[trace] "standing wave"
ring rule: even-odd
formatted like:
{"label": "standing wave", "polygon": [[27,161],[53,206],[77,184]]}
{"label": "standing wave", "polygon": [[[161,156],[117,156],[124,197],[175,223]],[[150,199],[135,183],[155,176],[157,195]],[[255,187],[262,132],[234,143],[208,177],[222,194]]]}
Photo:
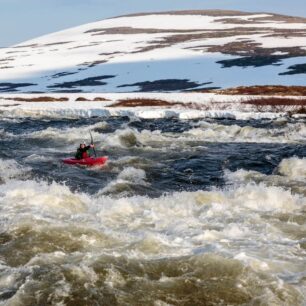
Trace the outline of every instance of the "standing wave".
{"label": "standing wave", "polygon": [[[0,291],[2,300],[11,305],[40,305],[47,301],[52,305],[84,305],[85,297],[87,305],[133,305],[137,304],[156,305],[235,305],[259,303],[293,305],[303,305],[303,275],[305,263],[301,258],[306,249],[300,217],[306,206],[305,198],[281,187],[252,183],[208,191],[186,192],[177,192],[156,198],[137,196],[116,198],[98,193],[94,195],[71,191],[66,185],[30,180],[24,181],[12,177],[0,186],[1,263],[0,270]],[[126,180],[145,180],[144,174],[130,169],[121,173],[118,178]],[[292,215],[291,224],[287,224],[286,214]]]}

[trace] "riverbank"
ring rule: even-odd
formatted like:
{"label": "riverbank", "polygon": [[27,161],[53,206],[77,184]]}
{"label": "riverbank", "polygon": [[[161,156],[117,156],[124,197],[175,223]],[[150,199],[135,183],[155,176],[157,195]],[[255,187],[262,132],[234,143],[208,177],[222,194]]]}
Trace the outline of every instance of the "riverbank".
{"label": "riverbank", "polygon": [[300,96],[243,95],[225,95],[217,93],[207,93],[190,92],[186,93],[109,93],[105,94],[87,93],[79,93],[69,94],[65,93],[47,94],[2,94],[0,97],[0,113],[5,116],[36,117],[42,116],[71,118],[78,117],[100,117],[123,116],[153,119],[160,118],[177,118],[181,119],[212,118],[251,119],[273,118],[285,116],[304,117],[306,112],[306,96]]}

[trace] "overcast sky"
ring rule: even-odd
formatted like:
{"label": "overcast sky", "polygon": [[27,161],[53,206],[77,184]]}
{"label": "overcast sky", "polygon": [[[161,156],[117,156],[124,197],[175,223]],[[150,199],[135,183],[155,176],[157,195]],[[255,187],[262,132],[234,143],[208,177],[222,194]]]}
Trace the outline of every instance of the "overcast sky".
{"label": "overcast sky", "polygon": [[226,9],[256,12],[271,12],[306,17],[306,0],[199,0],[0,0],[0,47],[5,47],[52,32],[118,15],[139,12],[161,11],[170,10],[201,9]]}

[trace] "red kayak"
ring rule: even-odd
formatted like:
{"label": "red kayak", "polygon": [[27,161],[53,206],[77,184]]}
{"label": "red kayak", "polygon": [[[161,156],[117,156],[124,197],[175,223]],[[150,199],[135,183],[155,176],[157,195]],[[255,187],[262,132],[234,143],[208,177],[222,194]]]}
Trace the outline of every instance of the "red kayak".
{"label": "red kayak", "polygon": [[61,160],[66,164],[75,165],[93,166],[104,165],[108,159],[107,155],[102,157],[98,157],[94,158],[95,157],[90,157],[82,159],[69,158]]}

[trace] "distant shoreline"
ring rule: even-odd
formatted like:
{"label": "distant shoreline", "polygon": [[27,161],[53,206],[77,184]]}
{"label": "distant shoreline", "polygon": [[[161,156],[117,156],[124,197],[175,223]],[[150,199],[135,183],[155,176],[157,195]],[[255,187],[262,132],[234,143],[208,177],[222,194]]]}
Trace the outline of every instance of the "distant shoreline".
{"label": "distant shoreline", "polygon": [[123,116],[145,118],[176,118],[180,119],[211,118],[253,119],[272,118],[284,116],[302,117],[306,116],[306,87],[298,86],[287,87],[283,86],[258,86],[254,87],[241,87],[223,90],[213,90],[209,92],[149,93],[65,93],[24,94],[22,93],[0,94],[0,111],[2,116],[33,117],[41,116],[54,117],[97,117]]}

